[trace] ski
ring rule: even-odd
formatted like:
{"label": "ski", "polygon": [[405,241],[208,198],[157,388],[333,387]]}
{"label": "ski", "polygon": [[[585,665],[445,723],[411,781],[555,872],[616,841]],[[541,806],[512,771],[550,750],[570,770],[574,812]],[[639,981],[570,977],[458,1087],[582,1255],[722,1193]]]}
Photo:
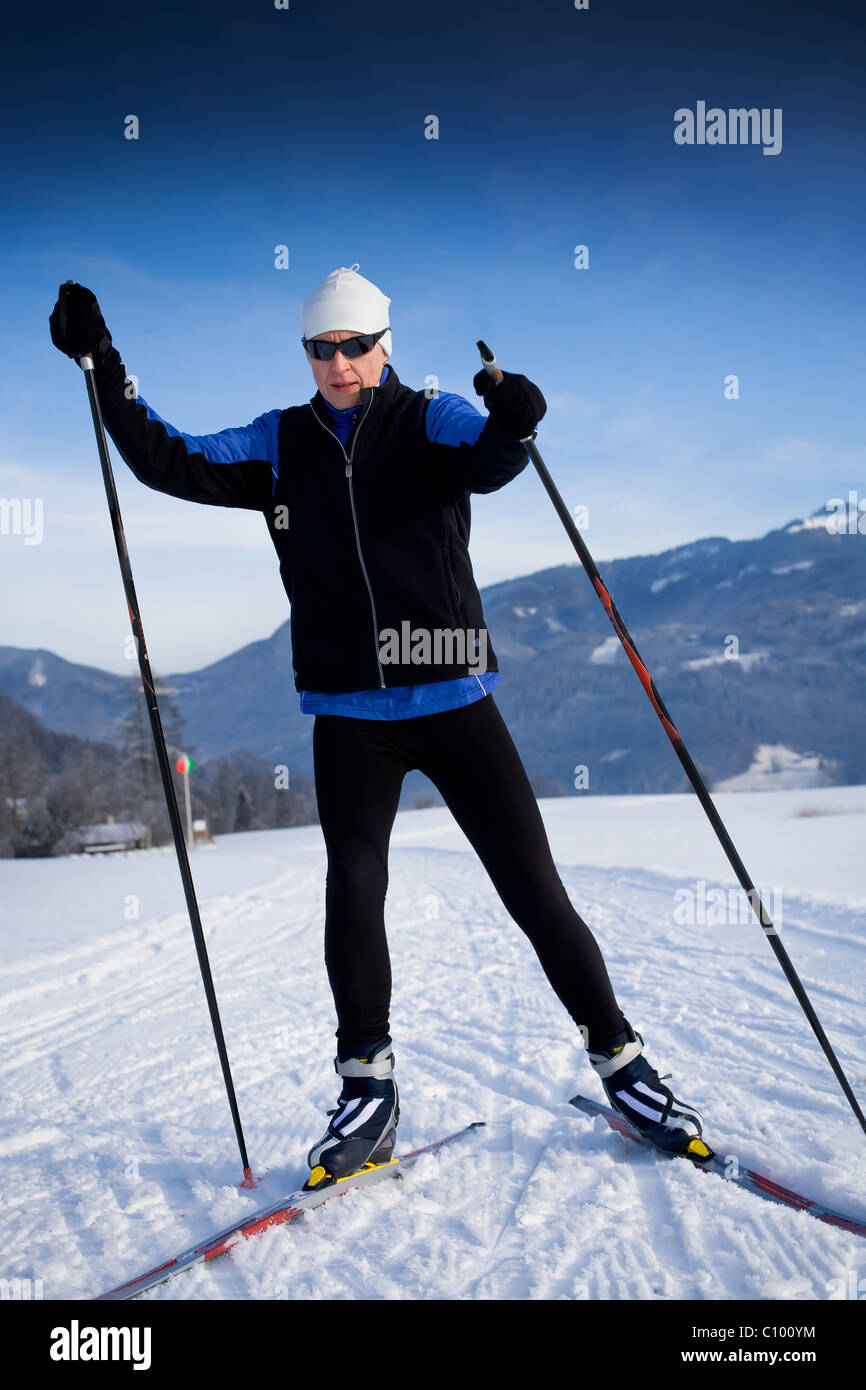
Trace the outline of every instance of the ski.
{"label": "ski", "polygon": [[475,1121],[456,1132],[383,1164],[371,1167],[319,1189],[295,1191],[272,1204],[257,1210],[222,1231],[182,1252],[175,1257],[97,1296],[94,1301],[115,1301],[132,1299],[147,1289],[172,1278],[179,1272],[223,1254],[242,1240],[249,1239],[274,1226],[281,1225],[330,1200],[400,1173],[420,1157],[434,1152],[483,1127],[484,1121]]}
{"label": "ski", "polygon": [[[866,1238],[866,1221],[846,1215],[782,1186],[771,1179],[752,1170],[740,1168],[732,1173],[728,1173],[728,1165],[721,1156],[710,1151],[709,1157],[703,1160],[689,1155],[682,1156],[702,1170],[715,1173],[724,1180],[773,1202],[806,1212],[817,1219]],[[634,1127],[628,1119],[606,1106],[578,1094],[568,1102],[589,1115],[603,1117],[612,1128],[624,1136],[656,1152],[663,1153]],[[663,1154],[669,1159],[679,1155]]]}

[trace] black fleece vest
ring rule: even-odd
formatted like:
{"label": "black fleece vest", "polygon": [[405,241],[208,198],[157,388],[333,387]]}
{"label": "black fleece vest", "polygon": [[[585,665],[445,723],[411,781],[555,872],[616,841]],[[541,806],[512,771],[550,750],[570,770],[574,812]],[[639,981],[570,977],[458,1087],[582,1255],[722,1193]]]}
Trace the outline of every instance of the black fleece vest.
{"label": "black fleece vest", "polygon": [[319,392],[310,403],[283,411],[279,427],[279,467],[268,526],[279,557],[281,576],[291,602],[291,629],[295,685],[298,690],[337,692],[428,683],[499,669],[486,629],[469,556],[470,499],[455,467],[457,452],[474,446],[433,444],[426,437],[427,396],[401,384],[392,367],[382,385],[361,390],[361,408],[345,451],[331,428],[332,420]]}

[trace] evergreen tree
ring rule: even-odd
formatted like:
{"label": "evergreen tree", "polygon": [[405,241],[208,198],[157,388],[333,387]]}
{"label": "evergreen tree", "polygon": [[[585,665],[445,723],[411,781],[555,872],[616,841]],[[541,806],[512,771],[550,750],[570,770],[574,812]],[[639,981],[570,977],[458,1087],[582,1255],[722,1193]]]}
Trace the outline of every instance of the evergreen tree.
{"label": "evergreen tree", "polygon": [[28,799],[28,805],[23,820],[17,846],[18,852],[22,857],[46,856],[51,854],[54,845],[60,837],[61,832],[60,828],[49,810],[45,797],[41,794]]}
{"label": "evergreen tree", "polygon": [[254,814],[252,800],[246,786],[242,783],[239,789],[235,809],[233,829],[235,832],[251,830],[253,824]]}
{"label": "evergreen tree", "polygon": [[0,697],[0,713],[4,733],[0,737],[0,820],[5,832],[15,836],[20,834],[29,798],[36,794],[44,787],[46,770],[46,755],[40,748],[31,728],[37,722],[30,717],[20,718],[23,712],[7,697]]}
{"label": "evergreen tree", "polygon": [[119,752],[109,745],[90,744],[74,738],[63,752],[59,769],[48,781],[45,794],[49,810],[63,830],[75,829],[81,826],[104,823],[110,818],[122,820],[127,818],[123,784],[123,764]]}
{"label": "evergreen tree", "polygon": [[[126,818],[142,822],[150,828],[154,844],[171,840],[171,828],[152,733],[149,711],[138,674],[130,678],[126,712],[118,723],[122,738],[123,771],[122,778],[124,813]],[[155,677],[155,686],[163,731],[172,769],[180,752],[192,753],[192,748],[184,747],[182,730],[185,722],[170,688],[161,685],[160,680]],[[179,806],[183,805],[182,775],[173,773],[173,781]]]}

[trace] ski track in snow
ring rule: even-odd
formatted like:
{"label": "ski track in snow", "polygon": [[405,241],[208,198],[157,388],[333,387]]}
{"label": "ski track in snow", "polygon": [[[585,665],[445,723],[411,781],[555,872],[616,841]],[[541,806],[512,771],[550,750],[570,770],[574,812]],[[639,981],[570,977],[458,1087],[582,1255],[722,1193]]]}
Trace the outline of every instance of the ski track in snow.
{"label": "ski track in snow", "polygon": [[[321,952],[325,856],[317,827],[229,837],[194,856],[193,867],[248,1148],[260,1184],[252,1194],[239,1190],[240,1165],[173,855],[0,863],[6,927],[0,939],[0,1011],[5,1064],[1,1117],[3,1277],[41,1277],[46,1298],[89,1298],[302,1185],[305,1151],[323,1130],[339,1089],[332,1067],[334,1018]],[[866,1242],[637,1147],[566,1103],[577,1091],[603,1098],[571,1022],[465,840],[445,810],[400,813],[393,836],[386,912],[394,973],[393,1032],[401,1097],[400,1153],[482,1118],[488,1127],[369,1191],[334,1201],[148,1292],[144,1299],[821,1299],[850,1272],[866,1276]],[[777,1180],[861,1217],[864,1138],[757,924],[682,926],[673,917],[674,892],[703,874],[710,885],[731,883],[723,862],[712,877],[698,809],[689,797],[543,802],[563,881],[597,936],[625,1013],[646,1038],[648,1056],[677,1092],[703,1110],[709,1143]],[[798,794],[816,806],[849,800],[852,812],[791,823],[792,793],[732,799],[748,820],[759,800],[767,856],[779,858],[790,841],[782,937],[858,1095],[865,1075],[866,903],[854,880],[824,884],[820,860],[841,837],[859,854],[863,789],[829,789]],[[657,821],[658,838],[628,840],[629,815]],[[621,863],[605,862],[616,824],[625,825]],[[127,921],[128,903],[137,898],[141,916]]]}

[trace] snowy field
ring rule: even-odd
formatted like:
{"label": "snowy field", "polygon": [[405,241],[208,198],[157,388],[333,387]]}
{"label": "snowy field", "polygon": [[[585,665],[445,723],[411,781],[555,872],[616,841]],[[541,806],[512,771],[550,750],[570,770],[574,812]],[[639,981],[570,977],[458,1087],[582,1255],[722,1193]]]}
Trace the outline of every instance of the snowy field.
{"label": "snowy field", "polygon": [[[230,836],[193,853],[193,866],[251,1162],[263,1181],[252,1194],[238,1190],[239,1161],[172,849],[67,860],[0,861],[0,984],[4,1078],[0,1120],[2,1277],[40,1279],[45,1299],[89,1298],[302,1184],[306,1149],[322,1132],[339,1090],[332,1064],[334,1017],[321,952],[325,852],[318,827]],[[397,1151],[412,1149],[480,1118],[487,1129],[372,1190],[325,1206],[143,1296],[147,1299],[567,1299],[822,1300],[842,1298],[866,1275],[866,1241],[636,1147],[566,1104],[576,1091],[604,1099],[571,1023],[447,810],[401,812],[392,841],[388,916],[394,973],[393,1032],[402,1110]],[[646,1038],[649,1059],[704,1116],[710,1145],[796,1189],[864,1218],[864,1138],[763,935],[727,890],[735,881],[694,796],[550,799],[541,805],[564,883],[600,940],[623,1011]],[[866,1101],[866,787],[719,795],[717,802],[856,1092]]]}

